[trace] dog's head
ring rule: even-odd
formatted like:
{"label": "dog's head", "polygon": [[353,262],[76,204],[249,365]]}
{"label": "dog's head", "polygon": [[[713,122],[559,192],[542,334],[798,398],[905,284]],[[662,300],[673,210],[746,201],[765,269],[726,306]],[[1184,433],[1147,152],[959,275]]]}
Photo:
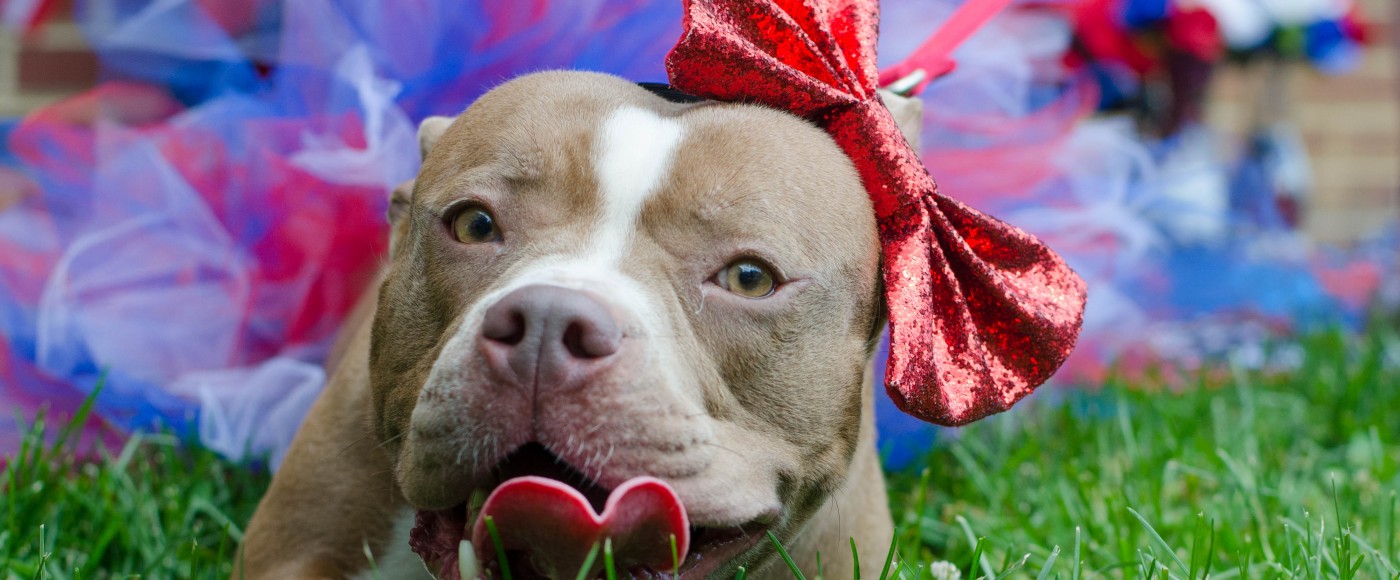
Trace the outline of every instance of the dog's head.
{"label": "dog's head", "polygon": [[[671,102],[625,80],[593,73],[551,72],[522,77],[495,88],[455,119],[430,118],[421,129],[424,164],[413,188],[394,201],[392,261],[383,283],[373,329],[371,367],[377,435],[393,458],[398,485],[420,514],[414,547],[434,565],[452,569],[458,540],[472,540],[481,499],[512,477],[538,476],[564,482],[598,508],[615,489],[644,475],[666,482],[689,517],[690,555],[681,567],[697,577],[729,572],[734,562],[770,557],[764,531],[790,538],[832,490],[842,485],[860,434],[865,375],[883,321],[876,226],[870,202],[851,163],[823,130],[786,113],[742,104]],[[564,532],[535,529],[533,539],[556,542],[547,555],[504,541],[517,576],[527,567],[571,576],[564,553],[588,552]],[[616,548],[619,565],[643,565],[646,548]],[[501,565],[479,536],[474,550],[487,568]],[[551,508],[517,505],[529,518]],[[663,522],[659,533],[679,531]]]}

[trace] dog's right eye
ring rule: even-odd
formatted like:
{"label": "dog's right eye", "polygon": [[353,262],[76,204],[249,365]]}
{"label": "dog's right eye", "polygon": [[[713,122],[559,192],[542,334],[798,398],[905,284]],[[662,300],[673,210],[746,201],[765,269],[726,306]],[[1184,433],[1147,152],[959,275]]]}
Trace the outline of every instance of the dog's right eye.
{"label": "dog's right eye", "polygon": [[454,236],[460,243],[480,243],[498,241],[501,235],[496,225],[494,216],[485,208],[477,205],[470,205],[457,212],[454,216],[452,222],[452,228]]}
{"label": "dog's right eye", "polygon": [[755,259],[743,258],[728,265],[716,275],[716,281],[719,286],[731,292],[747,298],[764,298],[773,294],[777,286],[777,277],[767,265]]}

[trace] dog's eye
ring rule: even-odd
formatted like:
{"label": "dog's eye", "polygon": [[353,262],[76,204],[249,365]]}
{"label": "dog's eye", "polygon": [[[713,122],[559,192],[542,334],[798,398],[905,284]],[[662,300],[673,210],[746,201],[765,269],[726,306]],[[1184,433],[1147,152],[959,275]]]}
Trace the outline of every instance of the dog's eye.
{"label": "dog's eye", "polygon": [[464,243],[477,243],[490,242],[499,240],[500,235],[493,215],[483,207],[473,205],[465,208],[455,214],[452,223],[453,234],[458,241]]}
{"label": "dog's eye", "polygon": [[775,277],[771,269],[761,262],[748,258],[744,258],[731,263],[718,273],[717,282],[722,288],[739,295],[749,298],[764,298],[774,293],[777,284]]}

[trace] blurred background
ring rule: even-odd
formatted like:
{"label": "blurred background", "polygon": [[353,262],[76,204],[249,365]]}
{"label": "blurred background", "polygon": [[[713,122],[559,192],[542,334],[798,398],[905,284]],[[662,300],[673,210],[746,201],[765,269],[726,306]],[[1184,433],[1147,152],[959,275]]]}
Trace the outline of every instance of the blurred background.
{"label": "blurred background", "polygon": [[[1301,216],[1301,229],[1312,239],[1325,243],[1350,245],[1384,227],[1400,209],[1400,89],[1400,4],[1383,0],[1361,1],[1367,23],[1368,47],[1356,55],[1356,62],[1331,75],[1306,68],[1287,75],[1275,88],[1283,92],[1287,100],[1280,120],[1294,122],[1313,167],[1313,191]],[[1207,125],[1220,131],[1226,139],[1237,142],[1245,137],[1257,113],[1261,78],[1247,69],[1232,67],[1222,70],[1208,97]]]}
{"label": "blurred background", "polygon": [[[1306,212],[1301,215],[1302,228],[1313,240],[1347,245],[1380,228],[1400,210],[1400,100],[1400,51],[1396,31],[1400,29],[1400,7],[1386,0],[1358,0],[1365,14],[1368,47],[1343,74],[1329,75],[1301,67],[1298,74],[1287,74],[1282,88],[1292,101],[1285,117],[1296,124],[1315,171],[1315,187]],[[8,2],[9,27],[0,32],[0,117],[14,120],[42,106],[95,87],[100,79],[100,63],[74,19],[74,0]],[[1220,71],[1207,97],[1207,122],[1228,140],[1237,141],[1245,137],[1256,117],[1262,81],[1247,68],[1228,67]]]}
{"label": "blurred background", "polygon": [[[3,0],[0,13],[0,408],[0,452],[15,448],[22,422],[43,408],[69,413],[101,383],[91,437],[119,441],[134,430],[172,429],[232,458],[270,455],[274,465],[325,376],[319,365],[339,322],[385,252],[382,214],[389,188],[416,172],[415,122],[430,114],[451,114],[502,79],[528,71],[564,67],[607,71],[640,81],[663,80],[662,58],[678,36],[680,3],[667,0],[488,3],[229,0]],[[1111,369],[1130,373],[1165,361],[1185,370],[1224,358],[1253,368],[1289,368],[1289,338],[1318,327],[1362,328],[1400,303],[1396,230],[1400,190],[1400,4],[1387,0],[1048,0],[1017,2],[956,52],[957,70],[927,85],[923,152],[943,191],[1043,237],[1091,282],[1090,306],[1079,349],[1054,382],[1065,387],[1093,385]],[[961,4],[953,0],[883,2],[881,65],[900,63]],[[927,446],[938,432],[899,414],[886,402],[880,429],[896,466]]]}

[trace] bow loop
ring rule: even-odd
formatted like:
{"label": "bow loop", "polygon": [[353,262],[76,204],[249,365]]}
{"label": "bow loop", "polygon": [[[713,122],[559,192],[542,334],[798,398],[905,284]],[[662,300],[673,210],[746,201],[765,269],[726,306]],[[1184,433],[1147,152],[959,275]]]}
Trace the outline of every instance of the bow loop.
{"label": "bow loop", "polygon": [[873,65],[853,70],[851,63],[865,64],[863,59],[849,59],[832,25],[853,26],[860,18],[848,14],[833,20],[825,4],[794,0],[778,2],[710,2],[702,0],[686,0],[682,39],[667,57],[667,67],[672,85],[687,87],[687,92],[715,100],[752,102],[786,110],[800,116],[814,116],[828,109],[875,99]]}

